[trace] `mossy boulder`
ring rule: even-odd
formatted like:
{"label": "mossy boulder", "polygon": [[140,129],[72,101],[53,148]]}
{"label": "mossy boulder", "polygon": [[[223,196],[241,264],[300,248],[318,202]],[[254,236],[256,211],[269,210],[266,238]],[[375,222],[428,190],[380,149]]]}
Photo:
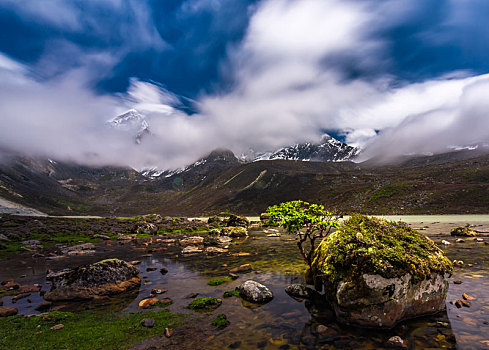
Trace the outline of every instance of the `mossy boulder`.
{"label": "mossy boulder", "polygon": [[333,307],[340,322],[369,327],[392,327],[400,321],[405,319],[438,312],[444,309],[448,285],[445,276],[452,271],[452,265],[433,241],[401,222],[393,222],[361,215],[354,215],[335,232],[325,238],[315,250],[312,265],[305,273],[309,282],[324,286],[326,297]]}
{"label": "mossy boulder", "polygon": [[51,290],[44,295],[44,299],[52,301],[83,299],[90,299],[117,294],[132,290],[140,287],[141,280],[138,269],[132,265],[124,261],[117,259],[107,259],[96,263],[79,267],[75,269],[66,269],[48,274],[46,278],[51,282]]}
{"label": "mossy boulder", "polygon": [[477,236],[477,232],[476,232],[469,227],[467,226],[461,226],[452,229],[450,234],[453,236],[472,237]]}
{"label": "mossy boulder", "polygon": [[158,228],[155,224],[147,222],[140,222],[136,224],[135,224],[132,230],[134,234],[155,235],[157,234]]}

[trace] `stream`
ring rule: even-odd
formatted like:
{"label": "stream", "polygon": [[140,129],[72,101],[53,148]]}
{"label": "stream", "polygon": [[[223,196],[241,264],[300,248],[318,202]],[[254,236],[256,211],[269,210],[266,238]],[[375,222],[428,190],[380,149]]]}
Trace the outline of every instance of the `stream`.
{"label": "stream", "polygon": [[[95,262],[107,258],[119,258],[127,261],[140,260],[139,268],[143,282],[139,292],[92,302],[59,302],[54,305],[62,311],[77,311],[91,309],[95,312],[139,312],[138,303],[149,295],[153,288],[168,289],[166,293],[160,296],[172,299],[173,303],[169,308],[171,312],[196,314],[185,308],[192,299],[186,298],[191,292],[203,297],[215,297],[223,299],[222,305],[209,315],[203,314],[200,322],[210,324],[214,316],[223,312],[230,322],[230,326],[198,340],[202,349],[291,349],[295,348],[312,349],[363,349],[382,348],[391,336],[401,336],[411,349],[438,348],[478,349],[489,348],[489,244],[489,237],[483,237],[485,242],[478,242],[471,238],[465,238],[465,243],[455,243],[456,237],[449,236],[450,228],[468,223],[472,224],[476,230],[489,231],[489,216],[474,216],[468,217],[458,216],[446,219],[425,216],[412,220],[406,220],[413,228],[418,229],[436,242],[445,252],[450,260],[463,260],[463,266],[455,266],[448,291],[446,311],[435,315],[406,321],[389,330],[361,329],[336,323],[333,317],[319,313],[305,301],[296,301],[285,293],[284,288],[289,284],[303,282],[303,272],[305,265],[298,252],[294,236],[283,234],[279,237],[269,237],[261,230],[250,231],[250,237],[233,240],[228,253],[212,256],[201,254],[182,256],[180,247],[172,242],[165,241],[165,237],[140,239],[128,242],[106,241],[97,244],[96,253],[50,260],[44,257],[35,258],[29,253],[18,254],[1,263],[0,281],[12,278],[23,284],[41,284],[44,291],[50,290],[45,278],[47,270],[57,270]],[[223,298],[223,292],[232,289],[250,278],[267,286],[274,294],[273,300],[265,305],[255,305],[242,301],[239,297]],[[4,306],[16,306],[22,315],[39,314],[33,309],[43,300],[38,292],[13,304],[12,297],[2,297]],[[246,263],[252,265],[253,271],[218,286],[210,286],[206,283],[213,278],[227,276],[229,269]],[[470,307],[457,308],[452,302],[462,298],[464,292],[474,297]],[[327,331],[318,333],[317,328],[321,323],[327,327]],[[167,274],[160,274],[161,267],[169,269]],[[441,244],[442,239],[453,243],[448,246]],[[156,268],[148,272],[146,268]]]}

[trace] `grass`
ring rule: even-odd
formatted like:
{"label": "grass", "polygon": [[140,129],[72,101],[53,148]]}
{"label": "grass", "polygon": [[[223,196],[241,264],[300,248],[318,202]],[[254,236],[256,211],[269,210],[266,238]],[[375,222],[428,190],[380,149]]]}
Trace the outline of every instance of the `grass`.
{"label": "grass", "polygon": [[[84,349],[125,349],[131,347],[133,343],[163,334],[166,327],[172,328],[183,323],[182,319],[184,315],[171,313],[166,310],[152,312],[129,314],[97,314],[86,312],[78,314],[62,312],[51,312],[47,320],[40,316],[25,317],[21,315],[0,319],[0,349],[38,349],[42,350],[67,349],[73,350]],[[141,326],[140,321],[144,318],[151,318],[155,320],[154,328],[148,328]],[[63,324],[64,328],[55,331],[49,328],[58,324]]]}
{"label": "grass", "polygon": [[402,193],[405,191],[408,184],[407,182],[396,182],[398,183],[393,183],[380,187],[377,191],[376,190],[372,196],[372,200],[374,201],[383,198],[390,198],[394,196]]}
{"label": "grass", "polygon": [[[74,232],[70,233],[56,233],[52,234],[36,233],[32,233],[25,237],[19,240],[2,242],[2,245],[6,248],[0,249],[0,260],[5,260],[11,253],[17,253],[22,251],[22,241],[31,240],[36,240],[40,241],[40,246],[43,248],[48,248],[58,244],[65,244],[67,245],[83,243],[96,243],[101,241],[103,239],[93,237],[80,232]],[[117,235],[107,235],[113,240],[117,238]]]}
{"label": "grass", "polygon": [[211,286],[218,286],[222,284],[232,280],[233,279],[229,276],[225,276],[225,277],[213,279],[209,280],[207,284]]}

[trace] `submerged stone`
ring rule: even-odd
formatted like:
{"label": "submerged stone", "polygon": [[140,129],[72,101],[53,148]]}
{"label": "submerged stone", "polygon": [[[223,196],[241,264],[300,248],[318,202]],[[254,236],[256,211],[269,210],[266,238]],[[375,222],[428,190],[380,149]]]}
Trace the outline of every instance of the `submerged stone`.
{"label": "submerged stone", "polygon": [[48,274],[47,278],[52,284],[51,290],[44,295],[44,299],[52,301],[80,299],[92,299],[97,297],[117,294],[140,287],[141,280],[138,269],[132,265],[124,261],[117,259],[108,259],[89,265],[81,266],[75,269],[66,269]]}
{"label": "submerged stone", "polygon": [[355,214],[351,219],[345,222],[341,228],[324,239],[315,251],[311,268],[306,273],[306,277],[317,285],[323,285],[325,289],[325,296],[332,306],[339,321],[348,324],[369,327],[392,327],[400,321],[409,318],[435,313],[444,309],[448,286],[445,274],[452,272],[452,265],[433,241],[403,223],[397,223]]}

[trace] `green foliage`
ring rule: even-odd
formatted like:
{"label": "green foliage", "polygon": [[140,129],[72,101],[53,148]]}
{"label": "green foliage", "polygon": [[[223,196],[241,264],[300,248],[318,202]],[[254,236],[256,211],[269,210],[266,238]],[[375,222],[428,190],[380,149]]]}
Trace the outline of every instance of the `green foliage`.
{"label": "green foliage", "polygon": [[228,326],[230,323],[225,314],[220,314],[216,316],[216,318],[212,321],[212,325],[219,329],[222,329]]}
{"label": "green foliage", "polygon": [[217,278],[209,280],[207,284],[211,286],[217,286],[229,281],[233,279],[229,276],[224,276],[226,277],[218,278]]}
{"label": "green foliage", "polygon": [[348,221],[344,222],[341,228],[324,239],[314,252],[313,261],[311,268],[308,274],[314,276],[320,276],[331,291],[335,290],[339,281],[353,281],[363,274],[378,274],[386,278],[400,277],[409,272],[415,282],[426,278],[432,273],[449,273],[453,270],[451,263],[433,241],[402,222],[393,222],[371,217],[355,214]]}
{"label": "green foliage", "polygon": [[224,292],[223,295],[224,298],[229,298],[235,296],[235,297],[239,297],[239,291],[235,289],[233,290],[229,290]]}
{"label": "green foliage", "polygon": [[[83,350],[98,349],[124,349],[132,347],[133,343],[163,334],[166,327],[171,328],[183,323],[181,319],[184,315],[173,314],[165,310],[151,312],[131,314],[106,314],[85,312],[77,314],[62,312],[52,312],[46,320],[41,316],[26,317],[19,315],[10,317],[0,318],[0,349],[40,349],[44,350],[59,349]],[[144,318],[151,318],[155,320],[155,324],[153,328],[142,327],[139,322]],[[49,328],[61,323],[65,327],[57,331]]]}
{"label": "green foliage", "polygon": [[272,206],[267,209],[266,213],[269,214],[269,222],[272,224],[282,226],[288,233],[296,233],[305,228],[311,230],[325,230],[330,227],[338,227],[338,223],[334,220],[332,220],[333,214],[325,209],[322,205],[308,203],[303,201],[298,200],[296,201],[285,202],[278,205]]}
{"label": "green foliage", "polygon": [[195,310],[206,310],[213,309],[217,307],[221,304],[221,300],[213,297],[199,297],[195,299],[187,306],[188,309]]}
{"label": "green foliage", "polygon": [[[289,233],[294,233],[299,236],[298,245],[300,252],[306,263],[310,266],[312,262],[312,256],[314,249],[316,239],[324,237],[329,234],[332,229],[339,227],[336,216],[332,213],[326,210],[323,205],[313,204],[299,200],[295,201],[285,202],[277,205],[269,207],[266,212],[269,216],[268,223],[271,225],[277,225],[281,226]],[[304,244],[307,240],[311,244],[307,252]]]}

